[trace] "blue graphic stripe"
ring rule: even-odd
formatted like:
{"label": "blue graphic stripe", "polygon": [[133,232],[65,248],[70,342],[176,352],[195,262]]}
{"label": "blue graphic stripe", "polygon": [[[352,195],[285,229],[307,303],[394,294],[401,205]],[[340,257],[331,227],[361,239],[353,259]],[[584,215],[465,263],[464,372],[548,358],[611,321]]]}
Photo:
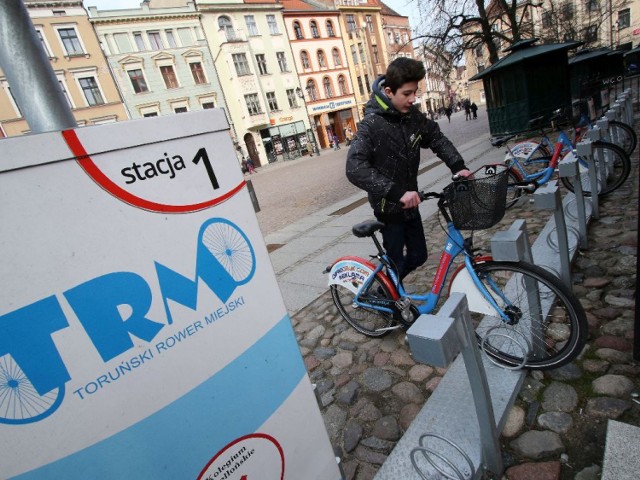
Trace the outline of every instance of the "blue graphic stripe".
{"label": "blue graphic stripe", "polygon": [[[65,458],[13,478],[17,480],[53,479],[68,480],[93,478],[150,480],[167,479],[195,479],[211,458],[228,443],[239,437],[256,431],[281,405],[300,382],[306,372],[288,315],[284,316],[268,333],[214,376],[168,406],[118,434]],[[140,402],[146,401],[142,396]]]}

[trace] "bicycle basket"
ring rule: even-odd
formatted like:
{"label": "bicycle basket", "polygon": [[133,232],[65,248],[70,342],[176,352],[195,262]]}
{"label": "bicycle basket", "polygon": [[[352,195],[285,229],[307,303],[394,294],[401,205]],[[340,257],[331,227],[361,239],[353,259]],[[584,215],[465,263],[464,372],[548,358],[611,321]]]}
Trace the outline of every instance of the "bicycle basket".
{"label": "bicycle basket", "polygon": [[454,226],[460,230],[475,230],[489,228],[499,222],[504,216],[505,212],[508,177],[508,170],[505,166],[497,165],[488,165],[473,173],[473,178],[458,180],[448,185],[443,192]]}

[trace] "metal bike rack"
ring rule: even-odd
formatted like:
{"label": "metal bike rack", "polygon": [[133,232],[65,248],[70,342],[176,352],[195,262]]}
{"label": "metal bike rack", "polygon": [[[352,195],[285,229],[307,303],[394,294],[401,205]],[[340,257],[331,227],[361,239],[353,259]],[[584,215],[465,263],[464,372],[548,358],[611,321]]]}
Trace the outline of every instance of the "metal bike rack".
{"label": "metal bike rack", "polygon": [[609,120],[605,117],[602,118],[596,121],[596,127],[600,129],[601,133],[601,138],[605,141],[611,143],[615,143],[612,139],[610,135],[609,128]]}
{"label": "metal bike rack", "polygon": [[[599,190],[599,181],[596,168],[596,163],[594,158],[593,145],[591,139],[585,139],[576,145],[576,154],[587,163],[588,167],[587,173],[588,175],[591,194],[592,214],[593,218],[598,219],[600,218],[599,211],[599,196],[597,193]],[[580,176],[580,182],[582,182],[582,173]]]}
{"label": "metal bike rack", "polygon": [[[621,146],[621,141],[619,137],[618,136],[618,132],[617,130],[613,130],[613,132],[610,132],[610,141],[615,144],[619,146]],[[616,120],[616,113],[610,109],[606,112],[605,113],[603,118],[606,118],[608,122],[609,123]]]}
{"label": "metal bike rack", "polygon": [[[588,247],[587,230],[586,200],[583,193],[582,184],[580,180],[580,176],[578,161],[575,155],[567,155],[559,164],[559,173],[561,177],[569,177],[573,178],[574,192],[574,199],[577,211],[575,220],[576,219],[578,223],[578,243],[581,249],[585,249]],[[569,205],[568,203],[565,214],[570,215]]]}
{"label": "metal bike rack", "polygon": [[551,181],[536,190],[534,194],[534,204],[536,208],[554,210],[555,230],[557,238],[557,250],[559,254],[560,266],[560,277],[568,288],[572,290],[570,258],[570,253],[567,232],[567,228],[565,220],[560,191],[556,181]]}
{"label": "metal bike rack", "polygon": [[[407,332],[407,338],[413,357],[418,361],[431,365],[447,368],[458,354],[462,354],[472,395],[479,427],[481,450],[481,465],[475,467],[469,457],[460,446],[451,440],[435,433],[424,433],[409,454],[410,460],[416,472],[425,480],[437,472],[452,480],[467,480],[475,477],[480,468],[501,475],[503,466],[497,429],[486,373],[478,347],[465,294],[453,293],[436,315],[421,315]],[[418,454],[419,452],[426,461],[420,464]]]}

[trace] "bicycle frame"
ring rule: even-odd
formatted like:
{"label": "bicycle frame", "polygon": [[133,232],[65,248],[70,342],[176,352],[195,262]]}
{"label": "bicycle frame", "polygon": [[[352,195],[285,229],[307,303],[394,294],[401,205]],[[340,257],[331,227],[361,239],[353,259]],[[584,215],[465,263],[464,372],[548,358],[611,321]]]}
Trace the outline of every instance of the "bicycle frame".
{"label": "bicycle frame", "polygon": [[[475,271],[472,256],[466,253],[464,246],[464,238],[462,234],[450,221],[447,227],[448,231],[447,240],[441,254],[439,264],[428,294],[408,294],[401,283],[395,270],[390,267],[390,262],[386,254],[379,257],[381,261],[376,267],[372,274],[367,278],[353,300],[359,306],[378,310],[392,315],[395,311],[387,306],[396,300],[389,299],[380,299],[361,301],[359,292],[366,292],[376,276],[386,267],[390,278],[400,297],[425,303],[415,306],[420,314],[428,314],[434,311],[439,300],[449,272],[454,260],[459,254],[464,252],[464,265],[475,285],[489,303],[505,322],[510,319],[498,305],[478,277]],[[502,295],[498,288],[494,286],[493,291],[501,297],[506,304],[510,304],[507,298]]]}

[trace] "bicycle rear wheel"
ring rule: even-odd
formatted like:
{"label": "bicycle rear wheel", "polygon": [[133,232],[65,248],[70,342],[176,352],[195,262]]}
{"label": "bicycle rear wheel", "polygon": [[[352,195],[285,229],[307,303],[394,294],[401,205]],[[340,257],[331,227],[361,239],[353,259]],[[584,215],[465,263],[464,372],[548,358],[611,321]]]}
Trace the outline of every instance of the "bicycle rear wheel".
{"label": "bicycle rear wheel", "polygon": [[[332,298],[340,314],[354,329],[363,334],[372,337],[382,337],[390,332],[394,319],[392,314],[388,314],[372,308],[368,308],[357,305],[354,300],[356,295],[347,288],[341,285],[332,284],[330,287]],[[386,285],[381,282],[378,277],[375,277],[369,286],[367,292],[361,292],[359,298],[361,302],[365,302],[370,299],[377,298],[391,299],[393,298]]]}
{"label": "bicycle rear wheel", "polygon": [[[501,363],[511,366],[522,365],[531,369],[553,369],[569,363],[580,353],[586,341],[587,331],[586,315],[578,300],[554,275],[540,267],[521,262],[497,262],[492,260],[476,264],[475,271],[482,282],[501,309],[509,315],[511,324],[505,323],[498,315],[471,313],[479,343],[487,354]],[[470,310],[474,307],[470,303]]]}
{"label": "bicycle rear wheel", "polygon": [[[596,170],[600,173],[600,168],[607,164],[608,173],[602,183],[598,187],[597,195],[604,196],[610,194],[622,185],[629,176],[631,168],[629,156],[622,148],[609,142],[595,141],[593,144],[593,154],[596,161]],[[584,160],[579,159],[579,167],[580,171],[578,177],[561,177],[561,181],[566,188],[574,193],[575,189],[574,182],[580,180],[584,196],[592,196],[592,191],[588,166]]]}
{"label": "bicycle rear wheel", "polygon": [[633,128],[626,124],[612,119],[608,124],[609,134],[612,142],[617,139],[616,145],[620,146],[629,155],[631,155],[637,146],[637,135]]}
{"label": "bicycle rear wheel", "polygon": [[548,147],[544,144],[531,140],[516,143],[505,155],[505,162],[508,166],[516,161],[522,170],[527,175],[531,175],[537,173],[548,166],[552,155]]}

